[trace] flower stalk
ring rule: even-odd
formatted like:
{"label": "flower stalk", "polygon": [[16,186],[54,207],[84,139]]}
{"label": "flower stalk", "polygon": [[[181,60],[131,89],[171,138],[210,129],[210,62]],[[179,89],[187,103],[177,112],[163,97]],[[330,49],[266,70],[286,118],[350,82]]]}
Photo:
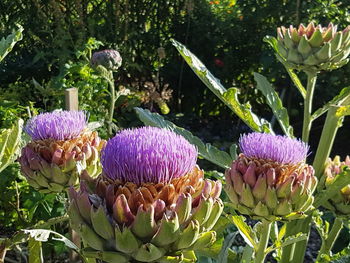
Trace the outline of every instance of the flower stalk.
{"label": "flower stalk", "polygon": [[302,139],[304,142],[308,142],[309,138],[309,136],[312,124],[311,116],[312,112],[312,103],[317,76],[317,72],[315,71],[306,71],[307,77],[307,89],[306,96],[304,102],[304,117],[303,124]]}
{"label": "flower stalk", "polygon": [[110,136],[111,134],[112,136],[113,132],[112,126],[114,113],[116,98],[115,86],[114,82],[113,73],[112,71],[109,71],[108,77],[107,79],[109,87],[110,93],[110,97],[111,101],[110,102],[110,106],[108,120],[108,132]]}
{"label": "flower stalk", "polygon": [[262,220],[261,237],[260,235],[259,245],[255,254],[255,256],[254,263],[263,263],[265,259],[266,255],[266,250],[268,243],[270,235],[271,227],[272,223],[266,220]]}

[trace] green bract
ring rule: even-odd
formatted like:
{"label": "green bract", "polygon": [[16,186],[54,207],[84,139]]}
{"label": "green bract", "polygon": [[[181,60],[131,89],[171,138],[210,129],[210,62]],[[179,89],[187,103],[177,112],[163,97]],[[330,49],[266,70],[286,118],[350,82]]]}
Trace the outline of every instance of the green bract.
{"label": "green bract", "polygon": [[306,27],[301,23],[297,29],[291,26],[289,28],[281,27],[277,29],[277,39],[273,37],[268,37],[265,39],[273,48],[279,61],[286,65],[288,68],[307,71],[333,70],[343,66],[348,62],[347,58],[350,52],[350,26],[346,27],[343,31],[337,31],[337,26],[330,23],[327,28],[320,25],[315,27],[314,23],[311,23]]}
{"label": "green bract", "polygon": [[145,183],[138,185],[109,179],[103,176],[99,177],[93,189],[88,189],[86,185],[81,185],[79,193],[71,188],[70,195],[71,203],[69,209],[69,214],[72,227],[80,234],[86,246],[84,250],[84,256],[100,259],[106,262],[193,262],[197,261],[193,250],[210,246],[216,240],[216,233],[211,230],[220,216],[223,209],[223,204],[219,197],[221,190],[221,183],[203,179],[203,171],[195,168],[192,172],[182,177],[173,179],[168,183]]}

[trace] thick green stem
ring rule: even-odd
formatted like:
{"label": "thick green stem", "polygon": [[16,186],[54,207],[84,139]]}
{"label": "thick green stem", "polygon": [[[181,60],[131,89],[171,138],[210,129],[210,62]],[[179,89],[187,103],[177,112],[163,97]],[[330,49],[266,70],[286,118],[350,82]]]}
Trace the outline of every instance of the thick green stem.
{"label": "thick green stem", "polygon": [[317,262],[320,260],[323,254],[329,255],[332,248],[343,226],[343,220],[339,218],[335,218],[335,220],[331,230],[328,235],[327,239],[323,242],[316,261]]}
{"label": "thick green stem", "polygon": [[[319,179],[322,175],[325,167],[325,163],[330,154],[334,141],[338,128],[342,125],[343,117],[336,115],[338,106],[334,106],[329,109],[323,129],[318,147],[316,153],[314,161],[313,166],[315,170],[315,174]],[[282,263],[290,262],[297,263],[302,263],[304,259],[304,256],[307,244],[307,240],[304,240],[293,245],[289,246],[283,250]],[[287,234],[289,229],[294,234],[301,232],[309,234],[311,225],[311,215],[305,219],[297,225],[293,222],[289,223],[287,229]],[[298,251],[297,253],[293,253],[294,251]]]}
{"label": "thick green stem", "polygon": [[323,172],[325,167],[325,163],[330,154],[337,132],[338,128],[342,125],[343,117],[336,114],[338,107],[333,105],[328,111],[324,127],[321,136],[319,145],[317,149],[314,161],[313,166],[315,170],[315,174],[319,179]]}
{"label": "thick green stem", "polygon": [[263,263],[265,259],[266,255],[266,250],[268,243],[270,234],[271,226],[272,223],[268,221],[263,220],[262,223],[261,233],[259,243],[259,245],[255,253],[254,263]]}
{"label": "thick green stem", "polygon": [[312,124],[311,116],[312,112],[312,103],[315,86],[317,78],[317,72],[312,72],[310,71],[306,72],[307,76],[307,87],[306,96],[304,102],[304,115],[303,124],[302,139],[304,142],[308,142],[309,138],[309,136]]}
{"label": "thick green stem", "polygon": [[114,83],[113,74],[111,71],[109,75],[108,81],[110,92],[111,99],[109,112],[108,123],[108,132],[111,137],[113,134],[112,126],[113,120],[114,111],[116,98],[115,95],[115,87]]}

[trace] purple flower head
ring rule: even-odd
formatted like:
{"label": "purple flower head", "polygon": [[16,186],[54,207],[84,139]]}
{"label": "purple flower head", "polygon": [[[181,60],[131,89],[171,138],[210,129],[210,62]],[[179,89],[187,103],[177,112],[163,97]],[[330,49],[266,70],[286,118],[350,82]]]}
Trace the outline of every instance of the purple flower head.
{"label": "purple flower head", "polygon": [[91,60],[91,64],[94,68],[100,65],[104,67],[108,70],[117,71],[117,69],[121,66],[122,62],[122,58],[119,52],[115,50],[110,49],[104,50],[93,53]]}
{"label": "purple flower head", "polygon": [[264,133],[259,133],[255,132],[248,134],[242,135],[239,141],[240,148],[244,155],[251,158],[256,158],[275,161],[276,162],[284,164],[296,164],[305,161],[309,150],[309,146],[305,143],[300,140],[290,138],[286,136],[268,134]]}
{"label": "purple flower head", "polygon": [[53,112],[40,114],[30,119],[27,123],[24,129],[27,134],[31,136],[32,140],[42,140],[50,138],[56,140],[68,140],[79,136],[82,131],[86,128],[87,124],[87,118],[85,112],[81,111],[55,111]]}
{"label": "purple flower head", "polygon": [[102,151],[102,156],[101,160],[104,174],[110,178],[114,179],[118,179],[124,182],[132,182],[139,185],[148,182],[152,183],[169,182],[171,179],[183,176],[192,170],[196,164],[197,156],[197,149],[184,138],[171,131],[164,129],[152,127],[142,127],[140,128],[123,130],[114,137],[108,141],[106,146]]}

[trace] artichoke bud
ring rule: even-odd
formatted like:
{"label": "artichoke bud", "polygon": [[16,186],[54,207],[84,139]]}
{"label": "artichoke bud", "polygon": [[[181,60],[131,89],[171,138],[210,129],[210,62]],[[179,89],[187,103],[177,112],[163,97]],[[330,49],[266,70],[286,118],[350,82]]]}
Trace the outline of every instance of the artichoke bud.
{"label": "artichoke bud", "polygon": [[[256,219],[264,219],[269,221],[280,220],[289,220],[297,218],[298,216],[302,217],[303,213],[311,207],[313,200],[311,197],[317,183],[313,168],[305,163],[306,158],[308,151],[308,146],[301,141],[284,136],[277,136],[269,134],[257,133],[253,133],[241,136],[239,143],[242,152],[226,172],[226,182],[225,189],[234,208],[242,214],[248,215]],[[244,163],[247,169],[239,169]]]}
{"label": "artichoke bud", "polygon": [[[196,258],[193,249],[209,245],[214,242],[216,235],[211,230],[218,220],[223,210],[223,204],[219,197],[221,193],[222,186],[220,182],[214,182],[204,178],[204,172],[196,165],[197,153],[196,148],[181,137],[168,130],[150,127],[146,127],[122,131],[109,141],[102,151],[101,158],[103,173],[96,179],[87,178],[88,174],[84,172],[80,188],[77,193],[72,186],[69,191],[70,204],[69,211],[72,228],[79,232],[84,243],[89,247],[97,251],[89,256],[104,260],[107,251],[121,256],[131,262],[195,262]],[[90,155],[90,149],[81,147],[86,155]],[[91,159],[94,154],[91,150]]]}
{"label": "artichoke bud", "polygon": [[28,121],[25,127],[26,133],[31,137],[31,141],[23,148],[19,161],[23,175],[27,178],[29,183],[37,190],[43,193],[61,192],[71,186],[75,187],[79,185],[80,177],[82,173],[87,171],[90,177],[95,177],[101,172],[101,166],[99,160],[99,152],[102,148],[105,142],[99,138],[97,132],[89,131],[87,127],[87,118],[85,113],[81,111],[55,111],[50,113],[44,113],[34,117]]}
{"label": "artichoke bud", "polygon": [[122,63],[122,58],[119,52],[116,50],[108,49],[110,50],[104,50],[93,53],[91,60],[91,65],[95,68],[99,69],[99,66],[103,66],[106,69],[114,72],[118,70]]}
{"label": "artichoke bud", "polygon": [[292,26],[288,28],[283,27],[277,28],[277,38],[272,41],[268,41],[270,45],[274,48],[277,58],[282,57],[282,63],[286,62],[287,67],[294,69],[306,71],[316,71],[325,70],[330,71],[338,68],[346,64],[349,53],[347,51],[350,45],[349,38],[350,40],[349,26],[342,31],[337,31],[337,26],[330,23],[327,28],[320,25],[316,26],[313,23],[309,23],[307,27],[301,24],[297,29]]}
{"label": "artichoke bud", "polygon": [[[342,216],[349,217],[350,213],[350,184],[340,189],[339,192],[332,196],[328,199],[327,204],[323,204],[324,207],[334,212],[338,216]],[[322,179],[320,180],[324,182],[323,187],[327,189],[327,188],[332,186],[334,182],[337,175],[343,172],[345,168],[350,168],[350,157],[346,156],[345,160],[342,162],[339,156],[335,156],[333,160],[329,159],[326,163],[325,171]]]}

